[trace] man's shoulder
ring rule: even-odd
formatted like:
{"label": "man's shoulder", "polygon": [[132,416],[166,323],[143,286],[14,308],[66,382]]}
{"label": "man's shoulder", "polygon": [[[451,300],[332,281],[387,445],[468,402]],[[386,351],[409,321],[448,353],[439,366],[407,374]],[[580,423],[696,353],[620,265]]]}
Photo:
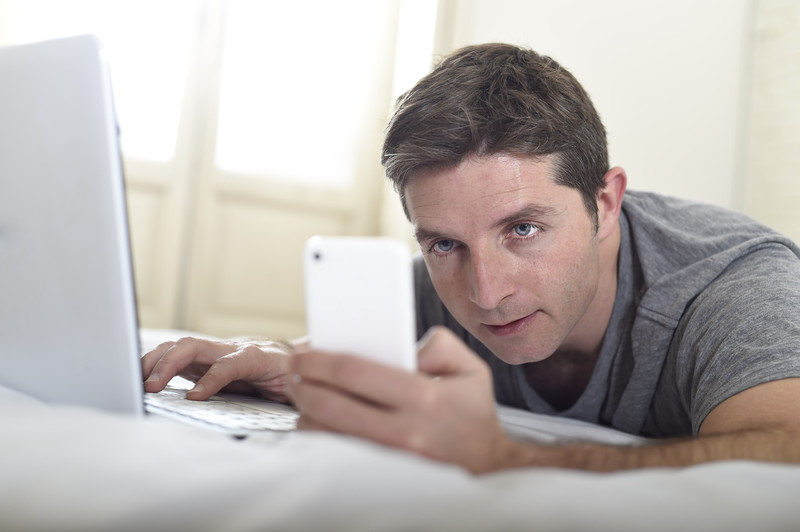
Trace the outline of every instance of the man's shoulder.
{"label": "man's shoulder", "polygon": [[[631,327],[630,375],[623,375],[626,386],[613,420],[614,426],[627,431],[638,431],[655,412],[640,405],[660,405],[659,429],[655,433],[669,433],[682,424],[689,423],[681,430],[688,430],[691,424],[696,428],[709,407],[718,404],[718,398],[706,402],[703,407],[693,406],[683,422],[673,408],[675,399],[695,404],[688,391],[693,381],[688,358],[672,359],[679,353],[687,354],[702,352],[708,355],[728,350],[729,343],[703,347],[698,339],[713,340],[708,330],[714,330],[725,340],[734,329],[751,333],[760,326],[754,318],[757,312],[766,311],[758,319],[764,322],[777,322],[774,317],[796,306],[800,292],[800,249],[789,239],[744,215],[721,207],[648,193],[633,192],[626,195],[621,223],[624,243],[621,249],[628,254],[636,308]],[[665,361],[671,370],[661,369]],[[683,371],[684,378],[678,378],[678,370]]]}
{"label": "man's shoulder", "polygon": [[664,225],[681,228],[682,232],[688,230],[688,236],[719,235],[719,227],[713,226],[724,222],[728,227],[727,233],[734,234],[738,233],[755,234],[777,234],[775,231],[744,214],[729,208],[709,203],[650,192],[628,190],[623,198],[623,209],[632,221],[632,225]]}
{"label": "man's shoulder", "polygon": [[791,256],[800,257],[800,250],[794,242],[770,228],[743,214],[724,207],[655,194],[632,191],[626,194],[623,205],[630,250],[636,257],[646,284],[650,287],[673,276],[714,277],[731,263],[748,254],[758,253],[760,249],[777,247],[781,248]]}

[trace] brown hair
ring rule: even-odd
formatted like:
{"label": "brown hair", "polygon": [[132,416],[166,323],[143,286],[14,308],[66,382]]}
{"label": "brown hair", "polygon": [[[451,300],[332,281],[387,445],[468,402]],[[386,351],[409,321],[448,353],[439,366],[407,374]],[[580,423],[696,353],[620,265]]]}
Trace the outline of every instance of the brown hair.
{"label": "brown hair", "polygon": [[501,153],[534,158],[554,154],[555,182],[578,190],[590,215],[597,222],[597,194],[604,186],[603,177],[608,170],[608,155],[605,129],[587,93],[573,76],[552,59],[530,50],[504,44],[485,44],[462,48],[443,60],[434,70],[398,99],[396,111],[386,129],[381,162],[400,197],[407,216],[408,212],[404,192],[407,182],[424,171],[452,168],[470,155],[485,156]]}

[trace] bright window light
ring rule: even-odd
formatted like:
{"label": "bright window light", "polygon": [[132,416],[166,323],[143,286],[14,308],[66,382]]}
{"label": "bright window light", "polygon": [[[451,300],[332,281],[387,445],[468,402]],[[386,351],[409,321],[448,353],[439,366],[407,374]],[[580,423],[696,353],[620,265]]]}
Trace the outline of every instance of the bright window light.
{"label": "bright window light", "polygon": [[385,20],[392,6],[391,2],[364,0],[274,2],[231,0],[228,4],[215,164],[223,170],[307,184],[322,184],[333,187],[345,187],[351,184],[358,162],[365,157],[359,151],[366,131],[365,122],[376,117],[369,115],[376,98],[388,98],[390,88],[383,88],[386,69],[381,49],[388,40]]}
{"label": "bright window light", "polygon": [[6,31],[5,42],[15,44],[88,33],[96,34],[106,47],[110,59],[116,106],[120,125],[122,150],[127,157],[165,162],[171,160],[174,156],[188,63],[191,31],[198,3],[191,0],[6,0],[3,5]]}
{"label": "bright window light", "polygon": [[402,0],[400,6],[396,44],[393,94],[395,99],[408,90],[421,78],[431,71],[432,64],[438,2],[430,0]]}

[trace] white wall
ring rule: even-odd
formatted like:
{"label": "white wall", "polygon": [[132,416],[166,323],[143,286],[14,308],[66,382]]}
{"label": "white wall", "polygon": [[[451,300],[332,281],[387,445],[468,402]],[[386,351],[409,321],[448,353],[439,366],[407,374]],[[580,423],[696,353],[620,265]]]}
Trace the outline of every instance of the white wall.
{"label": "white wall", "polygon": [[578,78],[590,94],[609,132],[611,164],[623,166],[628,172],[630,188],[651,190],[735,207],[736,187],[742,178],[742,127],[745,114],[751,9],[749,0],[682,0],[660,1],[628,0],[456,0],[442,3],[444,43],[440,40],[440,53],[468,44],[495,41],[525,45],[558,61]]}
{"label": "white wall", "polygon": [[748,160],[745,186],[742,191],[742,203],[746,212],[800,242],[800,0],[759,0],[755,22],[755,38],[753,60],[752,105],[748,123]]}

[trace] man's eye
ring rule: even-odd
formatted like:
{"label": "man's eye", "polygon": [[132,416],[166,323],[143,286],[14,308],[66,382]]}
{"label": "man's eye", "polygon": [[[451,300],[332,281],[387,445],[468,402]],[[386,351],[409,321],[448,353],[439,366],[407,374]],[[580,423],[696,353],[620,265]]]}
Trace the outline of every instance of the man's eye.
{"label": "man's eye", "polygon": [[533,224],[527,223],[520,223],[513,226],[513,231],[516,236],[524,237],[530,236],[536,232],[537,228]]}
{"label": "man's eye", "polygon": [[435,243],[432,247],[433,251],[437,253],[446,253],[452,250],[455,246],[455,242],[451,240],[440,240]]}

